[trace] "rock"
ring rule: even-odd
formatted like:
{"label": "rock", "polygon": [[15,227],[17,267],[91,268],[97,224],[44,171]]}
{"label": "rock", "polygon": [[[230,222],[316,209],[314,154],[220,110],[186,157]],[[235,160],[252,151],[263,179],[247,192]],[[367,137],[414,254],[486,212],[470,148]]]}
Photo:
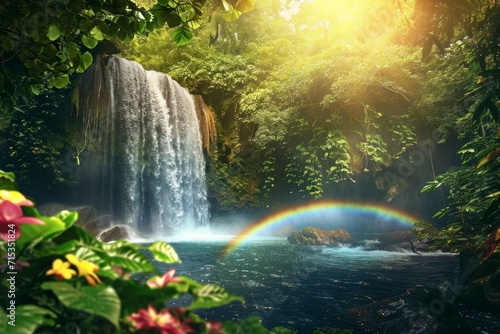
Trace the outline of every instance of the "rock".
{"label": "rock", "polygon": [[403,243],[408,243],[410,240],[413,244],[416,241],[412,231],[410,230],[405,230],[403,231],[397,231],[386,234],[378,238],[379,242],[383,243],[384,244],[391,245]]}
{"label": "rock", "polygon": [[79,224],[79,225],[83,227],[87,232],[93,236],[97,237],[112,226],[112,217],[108,215],[109,216],[104,216],[93,219],[84,224],[85,225]]}
{"label": "rock", "polygon": [[101,241],[106,242],[114,241],[118,240],[129,239],[129,234],[127,228],[127,226],[123,225],[116,225],[105,231],[101,233],[100,237]]}
{"label": "rock", "polygon": [[370,245],[370,250],[379,250],[399,252],[404,251],[411,251],[417,253],[428,250],[429,244],[418,240],[417,241],[412,230],[403,230],[401,231],[396,231],[388,233],[377,238],[380,243],[374,243]]}
{"label": "rock", "polygon": [[344,229],[340,229],[328,231],[316,227],[306,226],[302,230],[292,233],[288,238],[289,243],[298,244],[321,245],[337,246],[336,247],[340,246],[340,244],[351,243],[355,241],[353,237]]}
{"label": "rock", "polygon": [[496,310],[500,310],[500,250],[498,250],[492,254],[476,268],[470,277],[469,283],[460,297],[459,300],[465,304],[475,308],[482,309],[489,311]]}

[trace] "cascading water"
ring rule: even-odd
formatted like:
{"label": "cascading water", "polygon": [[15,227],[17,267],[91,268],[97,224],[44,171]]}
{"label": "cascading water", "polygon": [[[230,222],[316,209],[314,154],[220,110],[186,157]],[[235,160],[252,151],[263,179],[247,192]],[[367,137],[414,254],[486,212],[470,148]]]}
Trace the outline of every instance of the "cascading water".
{"label": "cascading water", "polygon": [[209,214],[205,178],[205,166],[202,143],[197,115],[192,95],[166,74],[145,70],[140,64],[113,56],[107,59],[105,65],[99,58],[83,79],[80,91],[80,110],[87,136],[92,143],[89,157],[83,173],[89,195],[94,197],[94,204],[101,212],[111,214],[116,223],[128,225],[141,234],[152,234],[156,237],[174,233],[182,229],[208,225]]}

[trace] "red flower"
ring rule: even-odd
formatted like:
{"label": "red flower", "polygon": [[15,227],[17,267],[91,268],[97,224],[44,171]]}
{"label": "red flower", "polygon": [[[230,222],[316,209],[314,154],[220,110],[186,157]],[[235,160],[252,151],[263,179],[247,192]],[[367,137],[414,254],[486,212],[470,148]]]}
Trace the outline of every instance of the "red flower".
{"label": "red flower", "polygon": [[161,289],[165,287],[168,283],[173,282],[182,282],[182,279],[178,278],[179,277],[174,277],[175,271],[175,269],[170,269],[169,271],[165,273],[162,277],[156,276],[147,281],[147,285],[152,289]]}
{"label": "red flower", "polygon": [[158,313],[154,307],[148,304],[148,309],[141,309],[136,313],[129,316],[128,320],[132,322],[136,329],[153,329],[157,330],[162,334],[181,334],[192,333],[193,329],[187,324],[191,321],[189,319],[182,322],[173,315],[178,315],[178,312],[171,313],[169,309],[165,309]]}
{"label": "red flower", "polygon": [[24,217],[21,207],[7,200],[5,200],[0,203],[0,237],[8,242],[16,240],[20,237],[21,231],[18,225],[23,224],[27,224],[44,225],[45,223],[37,218],[31,217]]}

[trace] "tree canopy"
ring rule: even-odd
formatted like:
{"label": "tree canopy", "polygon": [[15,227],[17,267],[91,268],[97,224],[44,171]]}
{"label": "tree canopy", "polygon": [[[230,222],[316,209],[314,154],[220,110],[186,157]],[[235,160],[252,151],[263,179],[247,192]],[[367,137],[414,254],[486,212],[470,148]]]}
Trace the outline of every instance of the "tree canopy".
{"label": "tree canopy", "polygon": [[[193,93],[201,95],[215,112],[218,137],[215,147],[209,151],[209,185],[214,211],[221,212],[280,204],[283,199],[319,198],[344,194],[359,184],[372,186],[372,191],[390,201],[407,190],[422,188],[428,180],[425,191],[443,186],[448,189],[446,210],[451,229],[458,232],[459,238],[478,230],[485,235],[498,224],[500,190],[498,184],[498,136],[500,85],[500,5],[494,0],[324,1],[235,1],[223,0],[205,1],[57,0],[46,3],[28,0],[2,2],[1,7],[0,40],[2,68],[0,79],[2,113],[3,143],[10,148],[8,166],[16,166],[29,159],[33,167],[43,160],[49,166],[55,163],[51,158],[64,147],[64,139],[72,130],[66,127],[61,138],[51,134],[62,132],[50,125],[58,114],[45,103],[53,89],[66,87],[91,64],[94,54],[119,52],[106,47],[105,40],[113,41],[127,58],[136,60],[148,68],[168,73]],[[464,164],[447,172],[440,156],[432,155],[433,145],[447,141],[460,143]],[[29,121],[38,124],[37,131],[28,132],[29,140],[19,140],[20,129]],[[26,145],[36,147],[36,159],[20,154]],[[44,111],[26,102],[36,96],[35,103]],[[401,168],[411,171],[410,175],[401,172]]]}
{"label": "tree canopy", "polygon": [[[92,50],[103,40],[129,42],[137,35],[146,34],[163,27],[174,28],[172,35],[173,41],[178,45],[185,45],[193,36],[192,30],[197,27],[207,5],[207,0],[173,1],[168,0],[152,1],[112,0],[92,0],[84,1],[56,0],[47,1],[29,0],[5,0],[0,5],[0,15],[2,19],[0,26],[0,55],[2,66],[0,73],[1,107],[5,111],[13,108],[16,103],[15,99],[17,95],[27,98],[32,94],[38,95],[43,88],[63,88],[67,86],[73,73],[82,74],[93,61]],[[254,4],[254,0],[215,0],[210,3],[228,13],[237,16],[252,9]],[[106,53],[117,51],[104,49],[98,51]]]}
{"label": "tree canopy", "polygon": [[[464,237],[478,230],[488,233],[497,225],[498,187],[494,180],[498,175],[497,140],[499,84],[498,68],[499,6],[495,1],[355,1],[300,1],[297,11],[291,10],[293,2],[268,1],[256,3],[255,9],[246,16],[229,24],[215,16],[201,23],[200,29],[189,45],[160,52],[160,45],[169,37],[164,32],[155,33],[152,39],[137,40],[123,53],[150,68],[169,73],[191,91],[202,95],[216,112],[219,136],[217,149],[212,152],[210,186],[216,208],[226,210],[279,202],[283,196],[313,198],[332,196],[368,176],[389,200],[406,191],[424,186],[423,180],[435,180],[423,189],[427,191],[442,185],[449,190],[446,218],[459,246],[474,241]],[[432,145],[449,141],[467,143],[459,153],[464,157],[464,165],[438,177],[434,164],[444,165],[438,155],[424,166],[415,149],[430,141]],[[398,165],[427,172],[407,176],[397,172]],[[425,147],[424,153],[429,155],[433,147]],[[477,184],[486,184],[479,191]]]}

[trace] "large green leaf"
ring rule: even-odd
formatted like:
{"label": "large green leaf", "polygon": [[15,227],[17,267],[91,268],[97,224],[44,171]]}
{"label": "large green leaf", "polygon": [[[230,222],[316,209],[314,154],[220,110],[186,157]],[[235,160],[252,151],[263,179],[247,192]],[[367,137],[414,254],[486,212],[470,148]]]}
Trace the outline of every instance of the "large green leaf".
{"label": "large green leaf", "polygon": [[4,178],[11,181],[11,182],[15,182],[15,174],[11,172],[7,172],[0,170],[0,178]]}
{"label": "large green leaf", "polygon": [[125,246],[115,249],[109,249],[104,252],[103,256],[108,263],[113,266],[117,266],[121,268],[130,273],[149,272],[153,272],[155,268],[146,256],[132,247]]}
{"label": "large green leaf", "polygon": [[68,228],[72,226],[78,219],[78,213],[76,212],[65,210],[64,210],[54,215],[58,218],[64,223],[66,228]]}
{"label": "large green leaf", "polygon": [[81,55],[81,60],[77,70],[78,73],[82,73],[92,64],[93,60],[93,58],[91,54],[88,51]]}
{"label": "large green leaf", "polygon": [[192,293],[195,299],[188,309],[193,310],[199,308],[209,308],[224,305],[233,301],[243,301],[242,297],[231,295],[225,288],[215,285],[209,284],[201,287],[192,291]]}
{"label": "large green leaf", "polygon": [[98,40],[96,38],[89,36],[83,36],[82,39],[83,44],[87,47],[87,48],[92,49],[98,44]]}
{"label": "large green leaf", "polygon": [[5,172],[1,170],[0,171],[0,190],[17,190],[18,188],[17,184],[15,181],[15,177],[14,173],[10,172]]}
{"label": "large green leaf", "polygon": [[[5,313],[3,308],[0,308],[0,333],[19,334],[30,334],[34,333],[38,326],[39,326],[44,322],[46,315],[56,319],[56,315],[52,311],[33,305],[21,305],[16,307],[15,319],[14,323]],[[15,323],[15,326],[11,325]]]}
{"label": "large green leaf", "polygon": [[166,263],[180,263],[181,261],[173,247],[168,244],[167,242],[157,241],[148,248],[151,252],[155,260]]}
{"label": "large green leaf", "polygon": [[101,30],[96,25],[90,32],[90,34],[91,36],[99,41],[103,40],[104,38],[104,36]]}
{"label": "large green leaf", "polygon": [[82,244],[88,245],[93,247],[102,248],[102,243],[86,231],[81,227],[77,225],[72,225],[71,227],[66,229],[63,233],[56,238],[55,241],[60,244],[68,241],[75,240],[79,241]]}
{"label": "large green leaf", "polygon": [[69,75],[67,74],[61,74],[56,76],[55,75],[52,79],[53,86],[60,89],[66,87],[69,83]]}
{"label": "large green leaf", "polygon": [[192,19],[195,15],[196,14],[194,8],[191,4],[185,4],[183,5],[179,5],[177,8],[177,13],[183,22],[187,22]]}
{"label": "large green leaf", "polygon": [[75,240],[71,240],[66,242],[59,245],[44,247],[42,249],[38,250],[34,250],[35,255],[38,257],[45,257],[49,256],[58,255],[60,256],[66,254],[75,252],[78,246],[79,242]]}
{"label": "large green leaf", "polygon": [[61,34],[60,30],[59,29],[56,25],[52,24],[53,25],[50,25],[48,30],[47,37],[52,41],[56,40]]}
{"label": "large green leaf", "polygon": [[190,28],[186,25],[182,25],[175,29],[175,30],[173,34],[173,39],[174,43],[180,46],[187,44],[193,37],[193,34]]}
{"label": "large green leaf", "polygon": [[420,192],[422,193],[427,192],[434,191],[434,190],[442,185],[442,182],[436,181],[438,180],[434,180],[432,181],[427,181],[425,186],[422,188]]}
{"label": "large green leaf", "polygon": [[276,334],[294,334],[294,331],[290,329],[281,326],[277,326],[272,329],[272,332]]}
{"label": "large green leaf", "polygon": [[134,248],[136,250],[142,249],[144,247],[130,242],[126,240],[118,240],[113,242],[104,244],[102,246],[103,250],[109,251],[113,251],[124,247]]}
{"label": "large green leaf", "polygon": [[46,44],[41,48],[41,52],[40,53],[38,56],[39,59],[46,63],[51,63],[54,57],[56,57],[58,50],[53,44]]}
{"label": "large green leaf", "polygon": [[146,27],[147,21],[142,19],[137,19],[137,17],[134,21],[133,25],[134,29],[134,33],[138,34],[142,34],[144,31]]}
{"label": "large green leaf", "polygon": [[57,217],[44,217],[39,215],[36,209],[28,207],[29,208],[24,207],[25,215],[35,217],[43,221],[46,225],[37,225],[25,224],[21,225],[21,234],[20,238],[16,240],[16,247],[19,249],[23,249],[28,243],[32,243],[31,246],[33,246],[40,242],[56,236],[61,233],[66,229],[66,224],[62,220]]}
{"label": "large green leaf", "polygon": [[108,320],[118,328],[119,316],[120,316],[121,302],[115,290],[111,287],[102,283],[95,286],[85,286],[80,289],[75,288],[69,284],[64,282],[44,282],[41,287],[44,290],[50,290],[55,294],[62,304],[69,308],[83,311],[100,316]]}
{"label": "large green leaf", "polygon": [[233,321],[226,321],[223,323],[223,327],[226,333],[252,334],[266,334],[270,332],[266,328],[262,326],[262,322],[261,319],[255,316],[253,316],[240,320],[239,322]]}
{"label": "large green leaf", "polygon": [[229,11],[222,14],[223,18],[228,22],[231,22],[236,20],[240,17],[241,13],[241,12],[234,8],[233,9]]}
{"label": "large green leaf", "polygon": [[187,292],[190,286],[188,284],[178,283],[171,283],[162,289],[151,289],[143,284],[130,280],[116,279],[113,285],[119,296],[122,303],[122,312],[126,314],[134,312],[141,308],[145,308],[150,304],[157,308],[162,308],[167,300],[179,297]]}

